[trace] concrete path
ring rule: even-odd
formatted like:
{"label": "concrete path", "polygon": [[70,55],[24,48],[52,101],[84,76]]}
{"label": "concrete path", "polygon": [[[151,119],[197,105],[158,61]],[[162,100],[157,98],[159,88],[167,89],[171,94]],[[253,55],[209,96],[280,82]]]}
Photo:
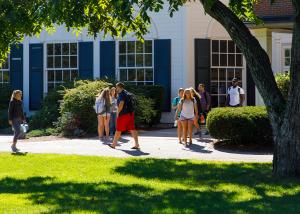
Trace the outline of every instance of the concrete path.
{"label": "concrete path", "polygon": [[[164,129],[166,130],[150,131],[146,131],[140,132],[140,142],[141,150],[138,151],[130,149],[133,145],[130,136],[124,136],[116,150],[112,149],[106,144],[95,138],[85,139],[67,139],[61,138],[55,139],[47,138],[39,139],[41,138],[19,141],[18,147],[22,152],[37,153],[73,154],[97,156],[122,157],[143,157],[164,158],[187,159],[213,160],[226,161],[261,162],[268,162],[272,161],[272,155],[268,154],[261,154],[241,153],[226,151],[218,151],[213,148],[212,139],[203,137],[201,140],[194,139],[194,144],[187,148],[177,142],[176,129]],[[10,152],[10,143],[13,137],[9,136],[0,136],[0,152]]]}

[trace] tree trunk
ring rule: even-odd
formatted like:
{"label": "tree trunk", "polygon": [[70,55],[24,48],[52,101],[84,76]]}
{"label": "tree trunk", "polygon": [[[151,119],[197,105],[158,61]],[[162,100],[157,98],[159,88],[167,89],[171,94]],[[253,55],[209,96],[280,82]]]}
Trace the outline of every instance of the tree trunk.
{"label": "tree trunk", "polygon": [[[254,81],[266,105],[274,136],[274,140],[273,173],[279,176],[296,176],[300,175],[300,95],[299,91],[300,89],[300,22],[299,14],[296,19],[293,38],[291,78],[291,82],[289,99],[286,101],[283,97],[277,86],[272,70],[270,61],[267,54],[256,39],[245,25],[231,10],[218,0],[210,4],[211,0],[200,0],[203,5],[206,12],[220,23],[227,31],[233,40],[243,53],[245,57]],[[298,0],[293,0],[294,6],[300,8]]]}

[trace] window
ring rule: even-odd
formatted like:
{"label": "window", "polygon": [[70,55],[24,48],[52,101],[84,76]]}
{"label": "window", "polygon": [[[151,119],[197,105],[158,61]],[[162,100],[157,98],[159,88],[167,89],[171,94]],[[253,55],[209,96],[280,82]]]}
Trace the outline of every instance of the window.
{"label": "window", "polygon": [[290,70],[291,62],[291,48],[289,47],[285,47],[283,50],[283,57],[284,55],[283,62],[283,71],[288,71]]}
{"label": "window", "polygon": [[227,90],[229,86],[230,88],[232,79],[235,77],[242,81],[242,76],[244,68],[243,57],[242,53],[234,43],[233,41],[227,40],[211,40],[211,51],[212,49],[211,58],[211,85],[212,107],[226,106],[225,105]]}
{"label": "window", "polygon": [[118,72],[120,81],[131,82],[137,85],[153,85],[154,81],[153,62],[153,44],[152,40],[147,40],[143,42],[137,41],[119,41],[119,67]]}
{"label": "window", "polygon": [[9,59],[5,60],[7,61],[4,61],[0,67],[0,84],[8,84],[10,82],[9,79]]}
{"label": "window", "polygon": [[56,86],[61,85],[67,82],[73,81],[74,79],[78,77],[78,43],[52,43],[47,45],[47,56],[46,60],[47,82],[48,91],[53,90]]}

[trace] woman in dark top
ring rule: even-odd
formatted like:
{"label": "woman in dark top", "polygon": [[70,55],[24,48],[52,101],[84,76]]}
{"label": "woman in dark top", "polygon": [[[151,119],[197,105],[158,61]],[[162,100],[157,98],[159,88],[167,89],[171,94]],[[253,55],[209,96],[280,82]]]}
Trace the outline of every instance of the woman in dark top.
{"label": "woman in dark top", "polygon": [[18,90],[14,90],[16,91],[13,91],[9,105],[8,115],[9,117],[9,124],[12,125],[14,132],[13,144],[12,144],[11,148],[13,152],[17,152],[19,151],[16,146],[18,138],[20,134],[20,126],[23,121],[25,124],[25,119],[23,110],[22,95],[22,91]]}

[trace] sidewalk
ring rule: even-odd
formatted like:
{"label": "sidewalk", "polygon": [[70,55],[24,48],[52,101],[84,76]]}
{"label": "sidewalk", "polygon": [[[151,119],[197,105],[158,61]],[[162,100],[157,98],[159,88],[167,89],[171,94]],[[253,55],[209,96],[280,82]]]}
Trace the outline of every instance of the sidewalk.
{"label": "sidewalk", "polygon": [[[102,142],[95,138],[83,139],[69,139],[59,138],[54,140],[49,138],[43,141],[40,139],[34,139],[19,141],[18,147],[22,152],[35,153],[73,154],[82,155],[100,156],[119,157],[142,157],[188,159],[210,160],[227,161],[231,161],[236,162],[240,161],[247,162],[268,162],[272,161],[272,155],[268,154],[262,154],[240,153],[225,151],[219,151],[214,149],[212,143],[212,139],[203,137],[201,140],[194,139],[192,146],[186,148],[177,141],[175,129],[164,129],[166,130],[146,131],[140,132],[140,138],[139,138],[141,149],[140,151],[129,149],[133,146],[133,142],[128,142],[132,138],[129,136],[124,136],[116,150],[112,149]],[[13,137],[9,136],[0,136],[0,152],[10,152],[10,143]]]}

